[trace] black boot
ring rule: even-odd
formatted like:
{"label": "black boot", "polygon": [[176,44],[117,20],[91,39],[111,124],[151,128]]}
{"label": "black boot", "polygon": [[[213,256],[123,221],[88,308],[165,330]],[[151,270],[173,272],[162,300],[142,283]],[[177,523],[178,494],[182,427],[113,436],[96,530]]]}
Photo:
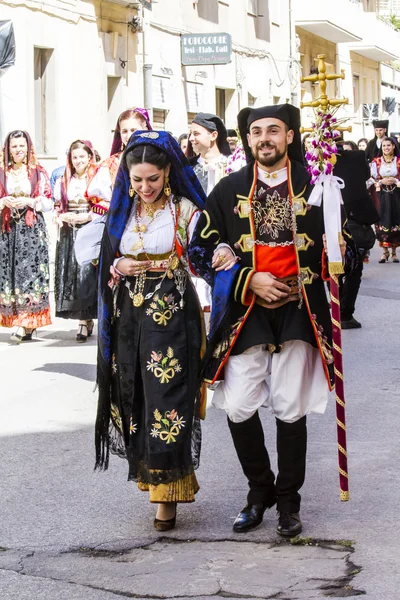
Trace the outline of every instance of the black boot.
{"label": "black boot", "polygon": [[301,498],[299,491],[304,483],[306,466],[307,435],[306,416],[293,423],[286,423],[276,418],[277,428],[278,475],[276,484],[277,496],[277,509],[279,513],[279,519],[277,531],[280,535],[291,536],[299,534],[302,528],[299,514]]}
{"label": "black boot", "polygon": [[234,423],[228,419],[228,423],[237,454],[244,473],[248,480],[250,489],[248,494],[246,507],[240,512],[234,523],[234,531],[246,531],[255,527],[261,523],[266,509],[271,507],[276,503],[275,482],[275,476],[271,469],[268,453],[265,447],[263,429],[257,412],[249,419],[240,423]]}

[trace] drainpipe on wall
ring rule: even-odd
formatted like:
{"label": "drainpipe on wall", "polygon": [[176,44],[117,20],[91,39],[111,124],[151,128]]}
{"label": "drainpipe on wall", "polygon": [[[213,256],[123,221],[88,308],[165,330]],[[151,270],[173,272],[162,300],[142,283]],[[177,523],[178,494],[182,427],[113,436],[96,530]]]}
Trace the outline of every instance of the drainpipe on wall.
{"label": "drainpipe on wall", "polygon": [[292,0],[289,0],[289,38],[290,52],[291,62],[289,67],[290,71],[290,86],[291,96],[290,100],[291,104],[295,106],[299,106],[298,89],[299,89],[300,81],[296,82],[296,84],[293,84],[293,78],[298,76],[297,69],[293,67],[297,54],[296,40],[295,29],[295,25],[293,19],[293,15]]}
{"label": "drainpipe on wall", "polygon": [[148,35],[150,26],[150,22],[148,18],[148,11],[142,7],[143,23],[143,81],[144,103],[144,107],[149,113],[151,123],[153,120],[153,112],[152,89],[152,71],[153,65],[149,61],[148,49],[149,43]]}

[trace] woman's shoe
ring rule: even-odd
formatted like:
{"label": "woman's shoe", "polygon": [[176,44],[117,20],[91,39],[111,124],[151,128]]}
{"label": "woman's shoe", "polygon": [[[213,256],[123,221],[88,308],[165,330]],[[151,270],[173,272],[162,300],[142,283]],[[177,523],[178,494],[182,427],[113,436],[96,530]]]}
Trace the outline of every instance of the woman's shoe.
{"label": "woman's shoe", "polygon": [[28,332],[27,332],[25,327],[19,326],[16,331],[11,334],[10,339],[10,340],[18,343],[18,344],[25,341],[31,341],[32,339],[32,334],[36,331],[36,327]]}
{"label": "woman's shoe", "polygon": [[[79,327],[78,331],[76,335],[76,341],[82,343],[82,342],[86,342],[88,335],[88,326],[85,324],[80,324]],[[86,330],[86,336],[83,332],[85,328]]]}
{"label": "woman's shoe", "polygon": [[392,262],[394,263],[398,263],[400,262],[398,258],[397,259],[397,255],[392,253]]}
{"label": "woman's shoe", "polygon": [[157,531],[163,532],[171,530],[175,527],[176,521],[176,514],[172,519],[166,520],[162,520],[155,518],[154,521],[154,526]]}
{"label": "woman's shoe", "polygon": [[94,321],[92,320],[88,320],[87,323],[88,337],[90,337],[92,335],[94,327]]}
{"label": "woman's shoe", "polygon": [[35,332],[37,337],[36,327],[35,329],[31,329],[28,333],[25,329],[25,335],[22,340],[23,341],[28,341],[32,340],[32,337]]}
{"label": "woman's shoe", "polygon": [[379,261],[380,264],[382,264],[388,261],[389,257],[389,253],[383,253],[380,260]]}
{"label": "woman's shoe", "polygon": [[166,520],[158,519],[157,516],[154,520],[154,526],[157,531],[164,532],[170,530],[171,530],[175,527],[176,521],[176,502],[175,505],[175,515],[170,519]]}

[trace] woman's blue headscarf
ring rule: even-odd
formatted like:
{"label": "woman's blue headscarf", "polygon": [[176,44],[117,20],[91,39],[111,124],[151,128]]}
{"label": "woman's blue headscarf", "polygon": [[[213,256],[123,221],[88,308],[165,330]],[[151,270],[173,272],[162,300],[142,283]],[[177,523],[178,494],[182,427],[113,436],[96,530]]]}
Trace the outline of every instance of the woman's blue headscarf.
{"label": "woman's blue headscarf", "polygon": [[97,381],[99,389],[98,409],[96,423],[95,439],[96,445],[96,467],[106,469],[108,465],[109,447],[108,430],[110,418],[111,386],[111,330],[112,308],[112,294],[108,284],[110,277],[110,268],[118,252],[121,239],[133,205],[133,198],[129,197],[130,179],[126,161],[126,154],[137,146],[146,144],[157,148],[166,153],[171,164],[169,178],[172,192],[176,198],[184,197],[190,200],[200,209],[204,208],[206,197],[200,183],[177,142],[170,134],[164,131],[136,131],[130,139],[124,152],[118,172],[107,217],[101,245],[99,272],[98,330],[98,348]]}
{"label": "woman's blue headscarf", "polygon": [[129,173],[126,163],[126,155],[133,149],[140,145],[150,145],[166,153],[171,163],[169,178],[173,194],[178,197],[185,197],[190,200],[200,209],[204,208],[206,197],[200,183],[177,142],[167,131],[137,131],[131,137],[124,151],[114,188],[106,225],[114,250],[118,250],[119,244],[131,211],[133,200],[129,195],[130,181]]}

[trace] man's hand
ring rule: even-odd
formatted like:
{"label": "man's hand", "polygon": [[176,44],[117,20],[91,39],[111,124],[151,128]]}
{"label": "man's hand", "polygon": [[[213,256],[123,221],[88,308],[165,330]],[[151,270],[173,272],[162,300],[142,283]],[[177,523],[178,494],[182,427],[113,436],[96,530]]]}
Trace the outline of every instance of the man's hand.
{"label": "man's hand", "polygon": [[[347,245],[344,239],[342,237],[342,242],[339,244],[341,253],[342,259],[344,259]],[[326,234],[323,234],[323,242],[324,248],[326,255],[328,255],[328,251]]]}
{"label": "man's hand", "polygon": [[264,272],[260,272],[253,275],[250,281],[249,288],[258,296],[269,302],[275,302],[287,297],[290,292],[290,287],[279,281],[278,281],[276,277],[270,273]]}

